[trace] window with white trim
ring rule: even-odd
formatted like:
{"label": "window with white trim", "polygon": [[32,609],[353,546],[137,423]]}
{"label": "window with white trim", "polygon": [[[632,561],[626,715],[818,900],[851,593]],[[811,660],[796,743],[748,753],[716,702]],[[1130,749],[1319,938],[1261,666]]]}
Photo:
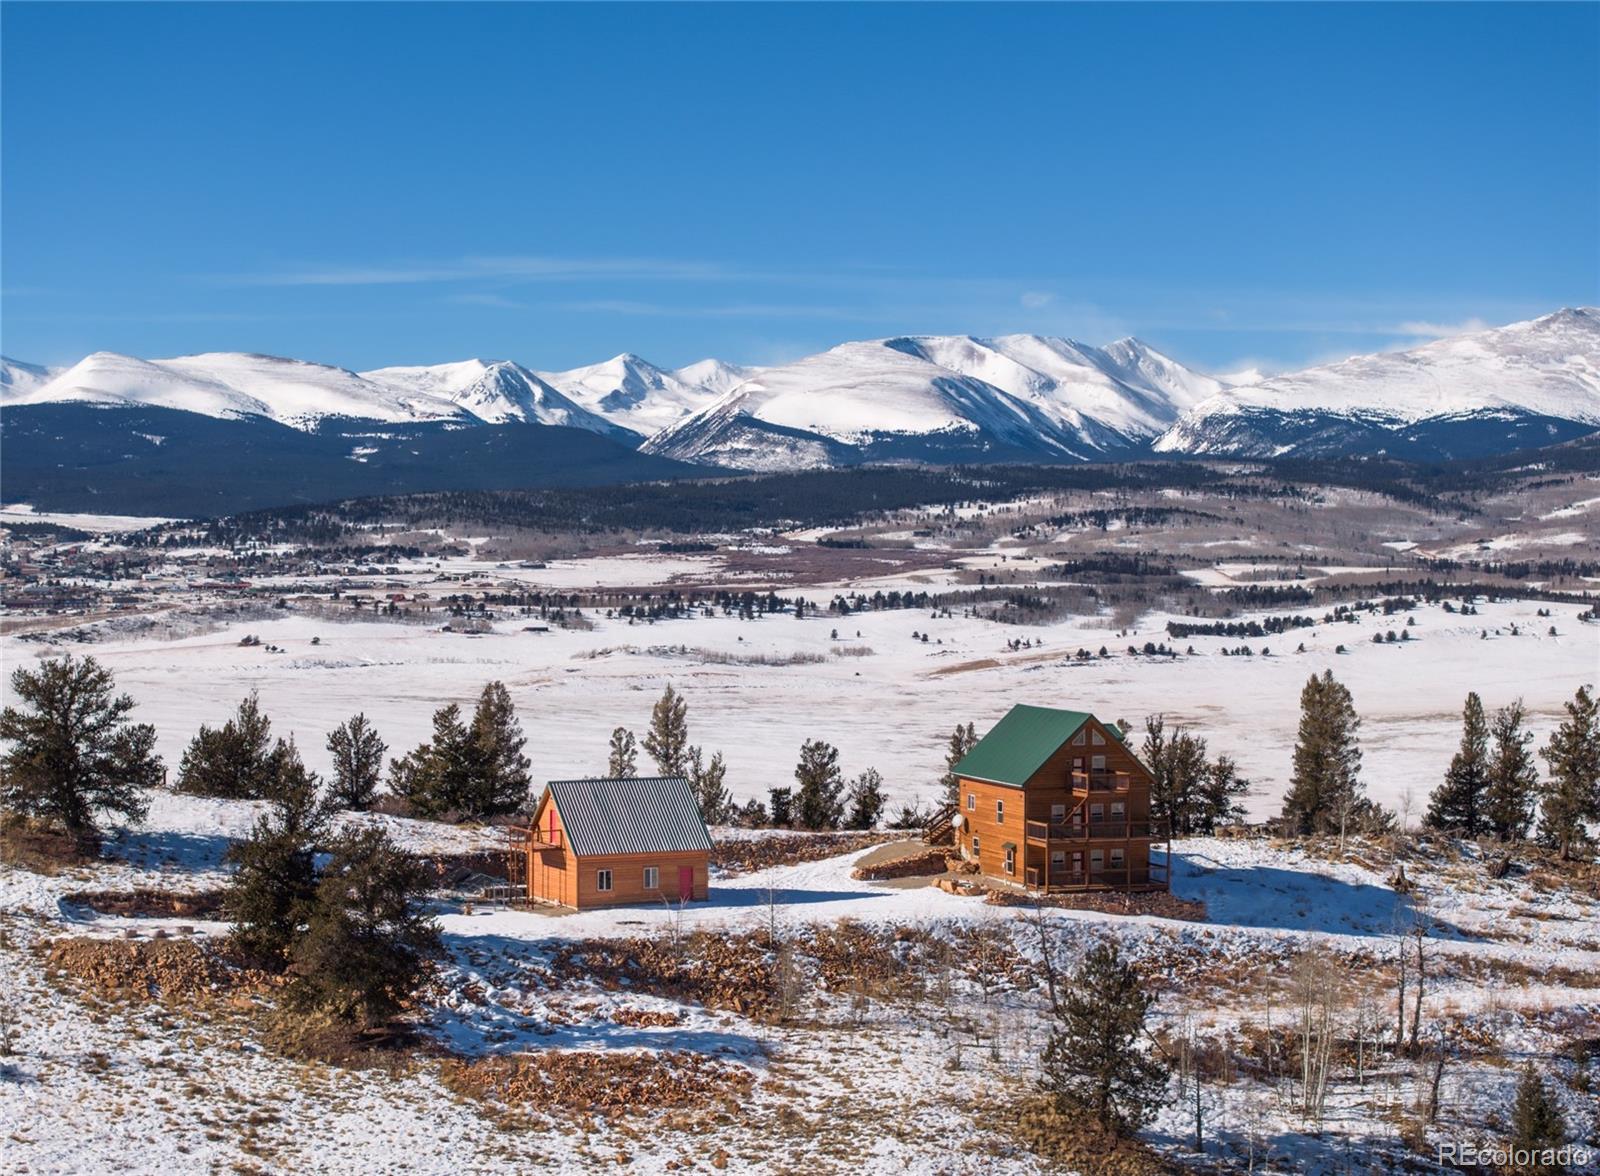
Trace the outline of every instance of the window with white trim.
{"label": "window with white trim", "polygon": [[1101,822],[1104,818],[1104,805],[1099,803],[1095,803],[1090,805],[1090,820],[1093,822]]}
{"label": "window with white trim", "polygon": [[1091,850],[1090,859],[1090,865],[1091,871],[1096,872],[1101,871],[1104,867],[1104,851],[1099,849]]}
{"label": "window with white trim", "polygon": [[646,890],[654,890],[659,889],[659,867],[648,866],[643,869],[643,885]]}
{"label": "window with white trim", "polygon": [[610,892],[613,888],[613,882],[612,871],[608,869],[602,869],[597,871],[596,878],[596,889],[600,892]]}
{"label": "window with white trim", "polygon": [[980,839],[978,835],[974,835],[972,838],[972,852],[974,856],[979,855],[980,849]]}
{"label": "window with white trim", "polygon": [[1126,814],[1124,802],[1112,802],[1110,812],[1111,820],[1119,823],[1124,821]]}
{"label": "window with white trim", "polygon": [[1101,746],[1105,744],[1105,736],[1097,729],[1092,732],[1091,741],[1094,746]]}
{"label": "window with white trim", "polygon": [[1121,869],[1124,864],[1124,850],[1120,848],[1112,848],[1110,852],[1110,864],[1113,869]]}
{"label": "window with white trim", "polygon": [[1092,770],[1099,772],[1105,770],[1107,766],[1105,754],[1095,755],[1091,757],[1091,764]]}
{"label": "window with white trim", "polygon": [[1003,798],[997,798],[995,805],[995,819],[997,824],[1003,824],[1004,820],[1004,803]]}
{"label": "window with white trim", "polygon": [[1004,869],[1007,874],[1015,874],[1015,848],[1011,846],[1007,846],[1005,850]]}
{"label": "window with white trim", "polygon": [[977,797],[975,792],[969,792],[967,796],[967,809],[975,812]]}
{"label": "window with white trim", "polygon": [[1072,741],[1074,745],[1081,746],[1085,743],[1086,736],[1084,731],[1080,729],[1074,736]]}

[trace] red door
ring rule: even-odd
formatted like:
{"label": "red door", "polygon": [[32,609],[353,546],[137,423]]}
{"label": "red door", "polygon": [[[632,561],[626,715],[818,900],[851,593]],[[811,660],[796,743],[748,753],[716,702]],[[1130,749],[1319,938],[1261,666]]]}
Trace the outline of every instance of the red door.
{"label": "red door", "polygon": [[694,872],[692,866],[680,866],[678,872],[678,891],[680,900],[691,900],[695,897],[693,891],[694,885]]}

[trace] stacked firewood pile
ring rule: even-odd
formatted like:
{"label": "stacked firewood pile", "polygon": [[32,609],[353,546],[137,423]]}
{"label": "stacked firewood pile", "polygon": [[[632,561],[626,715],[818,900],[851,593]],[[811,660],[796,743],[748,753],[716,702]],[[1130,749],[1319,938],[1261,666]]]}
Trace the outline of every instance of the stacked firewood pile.
{"label": "stacked firewood pile", "polygon": [[702,1108],[715,1101],[739,1102],[747,1096],[755,1083],[750,1070],[686,1051],[655,1053],[623,1051],[547,1051],[515,1057],[494,1056],[474,1060],[448,1059],[442,1065],[441,1078],[447,1087],[461,1094],[514,1107],[558,1109],[611,1116],[625,1113],[673,1108]]}
{"label": "stacked firewood pile", "polygon": [[843,832],[837,833],[781,834],[756,838],[715,842],[709,862],[728,874],[737,874],[775,867],[820,860],[871,847],[885,842],[905,838],[905,833],[875,832]]}
{"label": "stacked firewood pile", "polygon": [[56,940],[42,946],[48,967],[107,995],[129,1000],[187,1000],[254,983],[259,977],[232,967],[204,945],[190,940],[131,941],[73,938]]}
{"label": "stacked firewood pile", "polygon": [[852,878],[859,880],[882,880],[942,874],[949,868],[945,850],[934,849],[891,860],[857,867],[852,871]]}

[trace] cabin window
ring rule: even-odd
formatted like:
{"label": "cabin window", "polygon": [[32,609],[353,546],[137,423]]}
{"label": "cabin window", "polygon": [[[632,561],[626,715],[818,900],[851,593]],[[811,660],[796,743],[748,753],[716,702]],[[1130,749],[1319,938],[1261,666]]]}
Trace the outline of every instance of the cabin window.
{"label": "cabin window", "polygon": [[1066,862],[1065,851],[1056,850],[1051,852],[1050,861],[1051,868],[1053,872],[1058,872],[1064,870]]}
{"label": "cabin window", "polygon": [[654,890],[659,889],[659,868],[654,866],[644,867],[643,874],[643,885],[646,890]]}
{"label": "cabin window", "polygon": [[1011,846],[1007,846],[1005,850],[1004,867],[1006,874],[1015,874],[1015,848]]}
{"label": "cabin window", "polygon": [[1090,805],[1090,818],[1092,822],[1102,822],[1104,819],[1104,804],[1095,803]]}
{"label": "cabin window", "polygon": [[1105,755],[1096,755],[1091,758],[1091,766],[1094,771],[1101,772],[1106,769],[1106,759]]}
{"label": "cabin window", "polygon": [[1105,744],[1105,739],[1103,735],[1099,730],[1095,730],[1092,734],[1091,743],[1096,746],[1101,746]]}
{"label": "cabin window", "polygon": [[980,840],[978,835],[974,835],[972,839],[972,852],[975,857],[979,855],[980,849]]}
{"label": "cabin window", "polygon": [[1080,729],[1075,735],[1072,741],[1074,745],[1081,746],[1085,744],[1085,732]]}
{"label": "cabin window", "polygon": [[1113,869],[1121,869],[1124,864],[1124,850],[1120,848],[1113,848],[1110,852],[1110,864]]}
{"label": "cabin window", "polygon": [[1091,850],[1090,857],[1090,866],[1091,872],[1098,872],[1103,870],[1104,866],[1104,851],[1099,849]]}
{"label": "cabin window", "polygon": [[975,811],[977,798],[976,793],[971,793],[969,792],[967,796],[967,809],[970,811]]}
{"label": "cabin window", "polygon": [[1050,809],[1050,818],[1052,822],[1058,823],[1065,820],[1066,812],[1066,805],[1063,803],[1052,803]]}
{"label": "cabin window", "polygon": [[1003,798],[996,800],[996,812],[995,819],[997,824],[1003,824],[1004,820],[1004,803]]}
{"label": "cabin window", "polygon": [[608,869],[602,869],[597,871],[596,880],[596,887],[598,892],[609,892],[613,889],[612,875],[612,871]]}
{"label": "cabin window", "polygon": [[1125,809],[1125,804],[1122,802],[1113,802],[1111,806],[1111,819],[1115,822],[1123,822],[1126,816]]}

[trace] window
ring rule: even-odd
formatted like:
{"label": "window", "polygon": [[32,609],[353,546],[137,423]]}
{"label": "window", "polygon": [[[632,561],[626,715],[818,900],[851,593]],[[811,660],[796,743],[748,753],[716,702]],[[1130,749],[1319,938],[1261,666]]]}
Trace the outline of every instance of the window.
{"label": "window", "polygon": [[967,800],[967,809],[970,811],[975,811],[977,798],[976,793],[968,793]]}
{"label": "window", "polygon": [[1053,823],[1059,823],[1065,820],[1066,812],[1066,805],[1063,803],[1052,803],[1050,809],[1050,818]]}
{"label": "window", "polygon": [[1112,802],[1110,812],[1112,821],[1120,823],[1125,821],[1125,804],[1122,802]]}
{"label": "window", "polygon": [[1092,734],[1091,743],[1096,746],[1101,746],[1105,744],[1105,738],[1101,732],[1097,729]]}
{"label": "window", "polygon": [[659,867],[650,866],[643,869],[643,885],[646,890],[654,890],[659,889]]}
{"label": "window", "polygon": [[995,819],[997,824],[1003,824],[1004,820],[1004,803],[1003,799],[997,799],[995,807],[996,811]]}
{"label": "window", "polygon": [[1014,874],[1015,870],[1015,849],[1012,845],[1005,848],[1004,869],[1007,874]]}
{"label": "window", "polygon": [[597,878],[596,887],[599,892],[609,892],[613,889],[612,880],[612,871],[608,869],[602,869],[597,871]]}
{"label": "window", "polygon": [[1051,870],[1058,873],[1065,868],[1066,860],[1065,851],[1056,850],[1051,852],[1050,859]]}
{"label": "window", "polygon": [[1095,849],[1091,851],[1090,858],[1090,866],[1091,872],[1098,872],[1103,870],[1104,866],[1104,850]]}
{"label": "window", "polygon": [[980,849],[980,840],[978,835],[974,835],[972,839],[972,852],[975,857],[979,855]]}
{"label": "window", "polygon": [[1110,852],[1110,864],[1113,869],[1121,869],[1124,864],[1124,851],[1120,848],[1113,848]]}
{"label": "window", "polygon": [[1106,757],[1103,755],[1095,755],[1091,757],[1091,769],[1097,772],[1102,772],[1106,770]]}
{"label": "window", "polygon": [[1080,729],[1076,734],[1072,741],[1074,745],[1081,746],[1085,744],[1085,732]]}
{"label": "window", "polygon": [[1104,820],[1104,804],[1096,803],[1090,805],[1090,818],[1092,822],[1100,822]]}

